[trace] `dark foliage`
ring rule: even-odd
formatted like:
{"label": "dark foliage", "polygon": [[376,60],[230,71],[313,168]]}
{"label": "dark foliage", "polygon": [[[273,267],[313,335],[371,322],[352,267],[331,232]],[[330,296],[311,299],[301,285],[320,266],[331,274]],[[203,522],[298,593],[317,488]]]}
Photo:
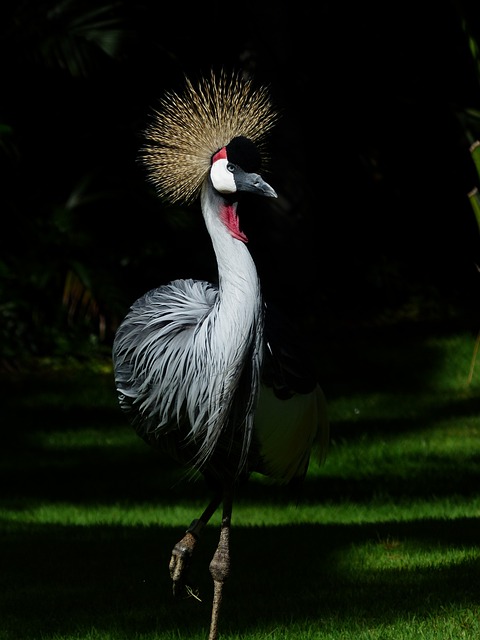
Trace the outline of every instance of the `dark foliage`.
{"label": "dark foliage", "polygon": [[150,288],[175,277],[216,277],[213,255],[197,209],[167,208],[157,200],[138,161],[138,150],[149,113],[164,89],[178,88],[184,73],[195,76],[213,67],[243,67],[269,86],[283,116],[271,140],[271,182],[281,196],[276,206],[253,211],[243,222],[268,296],[313,332],[328,333],[396,323],[459,322],[476,328],[480,322],[476,310],[480,287],[476,264],[480,262],[478,231],[466,195],[477,180],[467,149],[478,133],[479,75],[475,49],[480,33],[480,16],[475,3],[441,3],[433,9],[407,2],[348,5],[323,2],[318,7],[263,4],[226,15],[205,5],[164,7],[155,2],[72,0],[2,4],[0,25],[0,62],[2,85],[0,108],[0,208],[3,223],[0,238],[0,358],[11,361],[24,355],[81,354],[110,345],[114,329],[132,301]]}

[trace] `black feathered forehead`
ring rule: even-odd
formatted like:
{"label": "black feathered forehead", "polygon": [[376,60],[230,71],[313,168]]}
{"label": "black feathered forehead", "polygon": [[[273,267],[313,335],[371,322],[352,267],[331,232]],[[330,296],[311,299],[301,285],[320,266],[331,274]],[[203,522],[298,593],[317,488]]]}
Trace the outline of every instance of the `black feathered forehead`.
{"label": "black feathered forehead", "polygon": [[226,152],[228,161],[238,165],[245,171],[249,173],[258,172],[261,167],[261,155],[257,147],[249,138],[243,136],[239,136],[232,139],[228,145],[226,145]]}

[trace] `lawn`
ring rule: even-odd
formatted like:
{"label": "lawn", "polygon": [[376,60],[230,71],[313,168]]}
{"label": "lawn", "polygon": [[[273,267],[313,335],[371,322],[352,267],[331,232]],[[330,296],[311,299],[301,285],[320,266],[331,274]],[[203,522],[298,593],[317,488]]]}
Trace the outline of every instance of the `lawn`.
{"label": "lawn", "polygon": [[[301,496],[292,495],[256,475],[239,494],[234,508],[232,538],[232,575],[226,587],[220,630],[224,640],[275,640],[295,638],[310,640],[442,640],[480,637],[480,362],[470,381],[469,373],[476,339],[472,333],[431,337],[392,335],[331,342],[319,351],[319,366],[332,423],[330,454],[322,467],[313,460]],[[34,371],[4,373],[1,424],[3,444],[0,454],[1,501],[0,640],[142,640],[205,639],[208,631],[212,587],[207,567],[218,537],[219,513],[205,532],[191,573],[200,596],[174,602],[168,572],[169,553],[192,519],[201,513],[207,497],[202,481],[188,482],[174,464],[150,450],[127,425],[117,406],[109,361],[91,365],[40,363]]]}

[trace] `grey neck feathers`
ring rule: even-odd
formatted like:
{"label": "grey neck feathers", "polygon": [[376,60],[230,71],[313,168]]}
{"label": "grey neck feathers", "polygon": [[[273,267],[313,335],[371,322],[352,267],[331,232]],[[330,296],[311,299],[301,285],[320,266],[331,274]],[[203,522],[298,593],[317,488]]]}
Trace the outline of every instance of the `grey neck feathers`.
{"label": "grey neck feathers", "polygon": [[[222,353],[223,357],[216,360],[220,367],[216,374],[223,380],[219,386],[225,390],[239,387],[243,373],[248,371],[249,387],[247,393],[249,400],[245,413],[241,418],[244,440],[240,466],[244,466],[250,444],[253,425],[253,417],[257,402],[263,349],[263,308],[259,280],[253,259],[245,244],[241,241],[232,237],[220,217],[220,211],[224,201],[207,180],[202,190],[201,203],[206,226],[211,238],[218,265],[219,285],[219,294],[217,302],[207,322],[217,342],[217,354]],[[221,410],[225,421],[231,413],[235,415],[231,404],[226,403]],[[232,397],[235,404],[235,394],[226,393],[224,397]],[[205,441],[208,450],[208,436]]]}

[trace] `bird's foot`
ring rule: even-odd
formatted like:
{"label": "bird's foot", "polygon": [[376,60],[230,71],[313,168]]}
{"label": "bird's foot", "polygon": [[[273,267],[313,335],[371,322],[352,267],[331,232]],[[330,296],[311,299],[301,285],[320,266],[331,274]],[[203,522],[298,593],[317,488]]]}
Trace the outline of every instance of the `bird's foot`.
{"label": "bird's foot", "polygon": [[183,596],[184,594],[189,592],[189,587],[187,584],[187,579],[194,549],[197,541],[193,534],[187,532],[185,536],[174,546],[169,565],[170,574],[173,584],[173,593],[175,597]]}
{"label": "bird's foot", "polygon": [[194,597],[200,601],[197,590],[187,583],[188,574],[194,550],[198,541],[198,536],[204,525],[198,520],[194,520],[187,530],[185,535],[173,548],[169,566],[170,574],[173,584],[173,593],[175,597]]}

